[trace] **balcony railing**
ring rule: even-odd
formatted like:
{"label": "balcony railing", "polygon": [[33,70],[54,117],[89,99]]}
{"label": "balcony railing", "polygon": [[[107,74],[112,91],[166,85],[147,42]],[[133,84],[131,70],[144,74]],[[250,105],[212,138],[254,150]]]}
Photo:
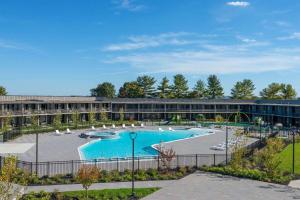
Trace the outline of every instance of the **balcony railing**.
{"label": "balcony railing", "polygon": [[38,110],[28,110],[20,111],[22,110],[6,111],[0,111],[0,116],[6,116],[10,115],[14,116],[23,115],[30,115],[37,114],[41,115],[46,114],[58,114],[56,113],[68,114],[76,112],[82,113],[95,112],[110,112],[110,110],[108,109],[92,108],[94,109],[56,109]]}

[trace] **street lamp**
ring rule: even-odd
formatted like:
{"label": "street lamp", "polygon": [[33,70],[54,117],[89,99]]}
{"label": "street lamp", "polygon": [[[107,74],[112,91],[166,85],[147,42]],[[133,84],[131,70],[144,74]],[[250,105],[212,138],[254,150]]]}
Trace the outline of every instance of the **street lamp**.
{"label": "street lamp", "polygon": [[226,126],[226,166],[228,163],[228,126]]}
{"label": "street lamp", "polygon": [[294,131],[291,127],[290,131],[291,130],[293,138],[292,139],[293,144],[292,145],[292,171],[294,175],[295,171],[295,129]]}
{"label": "street lamp", "polygon": [[134,152],[135,144],[135,140],[137,136],[137,133],[135,131],[131,131],[129,135],[131,140],[132,140],[132,192],[130,200],[131,199],[137,199],[135,195],[134,188],[134,174],[135,168],[134,170],[135,164],[134,166],[135,159]]}

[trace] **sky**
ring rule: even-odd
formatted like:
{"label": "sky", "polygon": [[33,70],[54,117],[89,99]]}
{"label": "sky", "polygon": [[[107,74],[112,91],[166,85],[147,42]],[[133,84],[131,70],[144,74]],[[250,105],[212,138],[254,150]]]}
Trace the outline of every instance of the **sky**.
{"label": "sky", "polygon": [[170,80],[176,73],[183,73],[187,78],[191,89],[198,79],[206,80],[209,74],[217,74],[228,96],[235,82],[246,78],[253,80],[256,86],[256,94],[270,83],[274,82],[291,83],[300,95],[300,0],[254,0],[244,1],[210,0],[103,0],[28,0],[24,1],[16,0],[0,0],[0,85],[6,87],[9,94],[14,95],[90,95],[89,91],[99,83],[107,81],[111,82],[115,85],[117,90],[126,81],[134,81],[138,75],[150,75],[156,77],[158,84],[163,76],[167,76]]}

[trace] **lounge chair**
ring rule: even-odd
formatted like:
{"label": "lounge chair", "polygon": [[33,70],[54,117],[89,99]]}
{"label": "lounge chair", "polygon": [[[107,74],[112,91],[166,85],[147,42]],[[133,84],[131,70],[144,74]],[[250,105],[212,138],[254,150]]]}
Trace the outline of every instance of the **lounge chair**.
{"label": "lounge chair", "polygon": [[169,127],[168,129],[169,131],[173,131],[175,130],[171,127]]}
{"label": "lounge chair", "polygon": [[115,129],[116,128],[115,124],[112,124],[112,129]]}
{"label": "lounge chair", "polygon": [[126,128],[126,125],[124,124],[122,124],[122,128]]}
{"label": "lounge chair", "polygon": [[164,130],[163,129],[159,127],[159,129],[158,127],[159,132],[163,132]]}
{"label": "lounge chair", "polygon": [[106,125],[103,125],[103,129],[107,129]]}
{"label": "lounge chair", "polygon": [[71,134],[72,133],[68,127],[66,130],[66,134]]}
{"label": "lounge chair", "polygon": [[94,126],[91,127],[92,130],[96,130]]}
{"label": "lounge chair", "polygon": [[63,133],[62,133],[58,130],[56,130],[55,133],[57,135],[63,135]]}
{"label": "lounge chair", "polygon": [[143,123],[140,125],[142,129],[143,128],[145,127]]}
{"label": "lounge chair", "polygon": [[131,124],[131,127],[134,128],[136,126],[133,124]]}

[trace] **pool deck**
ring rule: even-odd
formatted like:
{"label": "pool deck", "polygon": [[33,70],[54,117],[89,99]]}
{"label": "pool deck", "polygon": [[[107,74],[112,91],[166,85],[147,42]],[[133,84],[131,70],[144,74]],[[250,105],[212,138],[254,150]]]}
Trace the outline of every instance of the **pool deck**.
{"label": "pool deck", "polygon": [[[95,139],[87,139],[79,138],[80,133],[87,132],[91,130],[77,130],[70,134],[65,134],[58,136],[53,133],[44,133],[39,135],[39,162],[48,161],[54,161],[77,160],[81,160],[78,152],[78,147],[87,143]],[[224,151],[217,151],[209,149],[211,146],[216,145],[225,141],[225,134],[224,130],[219,130],[217,129],[214,134],[198,137],[167,143],[163,144],[168,148],[173,148],[176,153],[180,155],[187,154],[224,154]],[[27,161],[35,161],[35,147],[33,147],[25,153],[17,155],[20,160]],[[30,135],[25,135],[10,142],[11,143],[35,143],[35,133]],[[157,130],[159,127],[147,127],[143,129]],[[248,144],[257,141],[254,139],[250,139],[250,137],[247,141]],[[229,137],[232,137],[234,131],[230,130],[229,133]],[[106,131],[108,130],[98,129],[101,131]],[[162,128],[167,130],[167,127]]]}

